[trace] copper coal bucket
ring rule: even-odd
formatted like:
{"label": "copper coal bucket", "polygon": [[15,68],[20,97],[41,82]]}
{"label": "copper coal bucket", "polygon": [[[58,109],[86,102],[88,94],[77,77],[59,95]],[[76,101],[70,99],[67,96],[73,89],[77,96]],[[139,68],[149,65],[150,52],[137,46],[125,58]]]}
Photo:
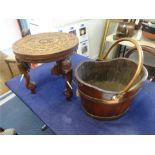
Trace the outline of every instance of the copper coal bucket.
{"label": "copper coal bucket", "polygon": [[[86,113],[95,118],[110,119],[116,118],[120,116],[126,112],[130,105],[132,100],[138,91],[142,86],[143,82],[147,79],[148,73],[146,69],[143,65],[143,52],[141,47],[135,40],[128,38],[122,38],[117,41],[112,45],[103,58],[105,61],[86,61],[81,63],[76,67],[75,72],[75,76],[77,84],[77,89],[81,98],[82,107]],[[138,64],[135,62],[127,58],[118,58],[111,60],[106,60],[106,58],[109,53],[118,43],[123,41],[128,41],[134,44],[137,49],[139,58]]]}

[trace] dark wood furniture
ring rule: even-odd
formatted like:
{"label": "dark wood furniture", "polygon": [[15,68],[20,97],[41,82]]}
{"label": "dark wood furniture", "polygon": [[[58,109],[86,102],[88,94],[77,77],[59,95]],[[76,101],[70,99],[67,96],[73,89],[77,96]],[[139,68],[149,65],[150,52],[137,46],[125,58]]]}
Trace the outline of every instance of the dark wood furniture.
{"label": "dark wood furniture", "polygon": [[144,37],[152,40],[155,40],[155,24],[143,23],[142,24],[142,33]]}
{"label": "dark wood furniture", "polygon": [[72,89],[71,85],[72,77],[72,73],[71,62],[69,56],[75,52],[78,46],[78,39],[75,35],[67,33],[57,32],[53,32],[49,33],[42,33],[34,35],[27,36],[19,40],[13,44],[13,49],[20,72],[24,75],[25,79],[25,84],[26,88],[30,89],[31,93],[35,93],[35,89],[36,87],[35,83],[30,81],[30,77],[28,73],[30,69],[30,63],[45,63],[53,61],[56,61],[56,65],[53,67],[51,72],[56,75],[58,75],[62,74],[65,78],[66,83],[65,96],[66,96],[68,100],[72,95]]}
{"label": "dark wood furniture", "polygon": [[[150,80],[155,82],[155,70],[153,66],[146,65],[144,64],[147,69],[149,74],[148,77]],[[155,59],[155,48],[149,46],[143,45],[141,45],[142,50],[148,53],[149,53],[154,56]],[[132,53],[137,52],[137,51],[136,47],[132,47],[134,48],[131,48],[126,52],[125,57],[128,58],[129,58]]]}

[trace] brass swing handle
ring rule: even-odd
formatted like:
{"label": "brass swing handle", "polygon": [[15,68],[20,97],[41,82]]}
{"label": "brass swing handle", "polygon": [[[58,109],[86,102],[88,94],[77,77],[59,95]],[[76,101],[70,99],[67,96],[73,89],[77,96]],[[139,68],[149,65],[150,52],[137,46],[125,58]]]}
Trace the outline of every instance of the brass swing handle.
{"label": "brass swing handle", "polygon": [[143,64],[143,52],[141,47],[138,43],[138,42],[133,39],[129,38],[123,38],[118,40],[109,48],[109,49],[103,57],[103,59],[106,59],[111,50],[119,43],[123,41],[128,41],[134,44],[138,52],[138,57],[139,57],[137,69],[132,79],[128,84],[122,91],[118,92],[118,94],[115,95],[113,99],[117,98],[117,95],[119,96],[120,95],[128,91],[132,86],[134,82],[135,82],[139,75],[141,71]]}
{"label": "brass swing handle", "polygon": [[[155,57],[155,48],[149,46],[143,45],[141,45],[142,50],[151,54]],[[137,47],[132,47],[134,48],[130,48],[126,53],[124,57],[129,58],[130,55],[136,51],[137,51],[136,48]],[[152,82],[153,80],[155,83],[155,74],[152,78]]]}

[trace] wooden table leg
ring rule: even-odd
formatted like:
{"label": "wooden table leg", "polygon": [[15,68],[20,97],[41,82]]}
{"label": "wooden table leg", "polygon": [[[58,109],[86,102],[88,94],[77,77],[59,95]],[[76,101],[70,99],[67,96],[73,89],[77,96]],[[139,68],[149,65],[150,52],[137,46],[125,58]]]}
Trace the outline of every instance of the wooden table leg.
{"label": "wooden table leg", "polygon": [[56,61],[56,63],[52,69],[51,68],[51,73],[54,75],[59,75],[63,74],[62,71],[62,61],[64,60],[59,60],[61,61]]}
{"label": "wooden table leg", "polygon": [[61,75],[61,74],[63,75],[65,79],[66,87],[64,91],[64,93],[66,97],[66,98],[70,100],[73,94],[72,89],[71,83],[72,81],[72,74],[71,61],[68,57],[67,59],[61,60],[56,62],[55,66],[53,67],[51,72],[53,73],[51,74],[57,75]]}
{"label": "wooden table leg", "polygon": [[35,83],[30,81],[30,77],[28,73],[28,72],[30,69],[30,67],[28,63],[24,62],[22,62],[16,59],[17,61],[17,65],[22,75],[23,73],[25,80],[25,85],[27,89],[30,89],[32,94],[36,93],[35,92],[35,90],[36,86]]}
{"label": "wooden table leg", "polygon": [[66,59],[62,61],[62,67],[61,65],[62,69],[62,72],[65,78],[66,88],[64,91],[66,98],[70,100],[73,95],[72,86],[71,87],[72,79],[72,72],[71,61],[68,57],[68,59]]}

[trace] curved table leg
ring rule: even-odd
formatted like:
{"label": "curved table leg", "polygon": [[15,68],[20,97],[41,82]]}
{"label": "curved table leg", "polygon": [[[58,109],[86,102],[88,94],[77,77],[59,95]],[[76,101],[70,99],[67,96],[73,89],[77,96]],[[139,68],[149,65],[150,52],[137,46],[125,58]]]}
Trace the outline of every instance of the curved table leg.
{"label": "curved table leg", "polygon": [[66,97],[66,98],[70,100],[73,95],[72,86],[71,85],[72,79],[72,75],[71,60],[70,59],[66,59],[62,61],[62,72],[65,78],[66,87],[64,91],[64,93]]}
{"label": "curved table leg", "polygon": [[71,60],[69,58],[65,58],[67,59],[61,60],[56,62],[55,66],[53,67],[51,71],[53,73],[51,74],[57,75],[61,75],[61,74],[63,75],[65,79],[66,87],[64,91],[64,93],[66,97],[66,99],[70,100],[73,94],[72,89],[71,83],[72,81],[72,75]]}
{"label": "curved table leg", "polygon": [[30,89],[32,94],[36,93],[35,92],[35,90],[36,86],[35,83],[30,81],[30,77],[28,73],[28,72],[30,69],[30,67],[28,63],[24,62],[22,62],[16,59],[17,61],[17,65],[22,75],[23,73],[25,80],[25,85],[27,89]]}

